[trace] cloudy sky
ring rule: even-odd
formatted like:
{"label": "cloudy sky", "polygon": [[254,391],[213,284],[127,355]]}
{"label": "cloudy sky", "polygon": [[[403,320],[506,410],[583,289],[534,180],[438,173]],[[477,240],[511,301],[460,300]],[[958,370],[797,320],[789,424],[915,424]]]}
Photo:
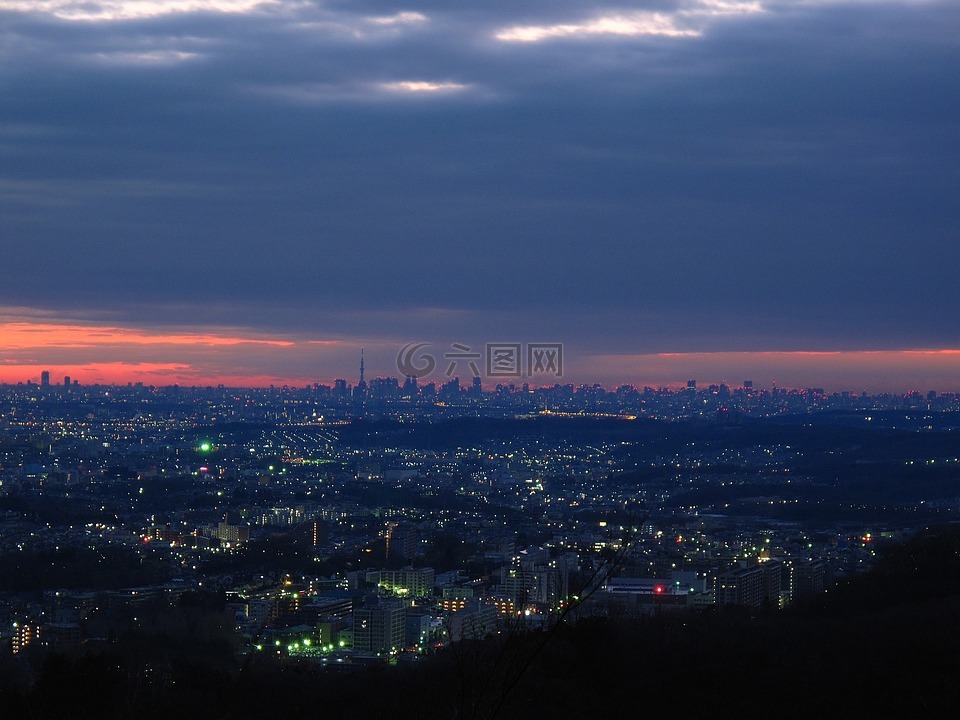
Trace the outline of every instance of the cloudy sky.
{"label": "cloudy sky", "polygon": [[397,374],[395,357],[406,342],[427,342],[438,359],[456,343],[480,352],[490,342],[563,342],[565,381],[664,385],[688,379],[851,389],[960,389],[960,4],[955,0],[524,0],[0,0],[0,382],[38,380],[41,368],[87,381],[247,384],[355,380],[360,347],[365,348],[368,376]]}

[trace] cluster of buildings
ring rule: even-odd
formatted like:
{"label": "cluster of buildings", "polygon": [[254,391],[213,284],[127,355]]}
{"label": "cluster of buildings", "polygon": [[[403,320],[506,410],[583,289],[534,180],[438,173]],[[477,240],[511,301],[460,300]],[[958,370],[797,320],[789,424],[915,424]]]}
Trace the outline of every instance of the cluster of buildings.
{"label": "cluster of buildings", "polygon": [[[960,411],[960,392],[916,391],[903,394],[869,394],[864,391],[826,391],[822,388],[758,388],[748,379],[736,385],[710,383],[705,386],[692,379],[677,388],[624,385],[609,389],[599,384],[575,384],[557,381],[541,385],[518,379],[472,376],[462,381],[459,375],[428,383],[413,377],[378,377],[367,381],[362,375],[356,384],[340,378],[331,385],[317,383],[303,387],[253,388],[154,386],[132,383],[122,386],[84,385],[66,376],[62,384],[52,383],[46,370],[39,385],[31,382],[0,386],[0,407],[6,407],[5,421],[20,427],[36,426],[55,416],[75,432],[94,431],[103,424],[111,424],[118,430],[152,427],[165,430],[188,426],[190,422],[224,422],[325,423],[348,422],[357,418],[413,420],[447,419],[457,417],[507,417],[540,412],[647,418],[669,421],[707,419],[734,424],[744,418],[826,411],[912,410],[922,414]],[[134,411],[138,424],[123,423]]]}
{"label": "cluster of buildings", "polygon": [[[827,395],[818,390],[773,391],[690,384],[678,390],[557,386],[547,388],[501,385],[490,393],[477,383],[430,390],[408,381],[364,380],[361,394],[348,385],[252,390],[214,388],[85,387],[76,382],[0,387],[0,578],[0,648],[19,655],[32,647],[70,651],[110,642],[109,623],[139,617],[138,608],[178,605],[185,593],[215,592],[225,597],[224,621],[240,655],[259,653],[346,665],[420,655],[454,640],[527,629],[591,614],[628,616],[652,612],[711,611],[731,605],[760,610],[782,608],[802,593],[819,593],[836,577],[869,568],[877,543],[919,527],[933,517],[953,518],[960,504],[904,501],[912,522],[897,524],[877,520],[886,505],[832,506],[829,518],[820,520],[825,501],[815,495],[821,479],[807,471],[810,449],[797,447],[786,429],[756,437],[726,430],[736,417],[847,407],[863,424],[890,412],[924,432],[941,410],[960,408],[960,398],[935,394],[879,398],[853,394]],[[489,434],[444,438],[445,419],[493,417],[511,423]],[[666,418],[649,437],[577,424],[586,416],[633,424],[632,418]],[[57,583],[56,558],[65,551],[87,559],[96,570],[83,582]],[[125,584],[109,566],[115,553],[158,571],[156,582]],[[908,446],[898,463],[957,463],[957,457],[912,455]],[[28,583],[30,564],[43,565],[49,581]],[[357,435],[356,427],[376,417],[384,421],[374,431]],[[709,418],[714,435],[699,432],[701,418]],[[567,416],[581,419],[568,426],[554,423]],[[432,429],[408,440],[407,430]]]}

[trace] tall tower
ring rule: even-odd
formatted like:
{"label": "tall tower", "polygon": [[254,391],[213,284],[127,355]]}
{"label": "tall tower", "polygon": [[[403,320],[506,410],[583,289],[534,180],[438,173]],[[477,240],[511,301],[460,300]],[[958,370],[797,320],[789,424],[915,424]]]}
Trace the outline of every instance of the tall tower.
{"label": "tall tower", "polygon": [[355,389],[355,396],[359,398],[364,398],[366,393],[367,387],[365,379],[364,351],[361,348],[360,370],[360,374],[358,383]]}

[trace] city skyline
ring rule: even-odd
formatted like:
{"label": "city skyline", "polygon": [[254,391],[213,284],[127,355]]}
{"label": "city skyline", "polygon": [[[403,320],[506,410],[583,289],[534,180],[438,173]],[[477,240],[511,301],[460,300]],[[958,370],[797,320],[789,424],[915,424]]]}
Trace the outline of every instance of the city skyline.
{"label": "city skyline", "polygon": [[[919,392],[960,393],[960,382],[955,373],[956,353],[940,351],[908,354],[925,358],[931,370],[925,381],[914,385],[892,385],[886,378],[902,383],[904,376],[897,364],[901,353],[858,353],[851,357],[843,353],[807,353],[775,354],[774,362],[782,363],[786,354],[795,369],[779,379],[750,371],[764,368],[741,353],[718,354],[696,354],[693,358],[682,357],[678,368],[676,355],[664,354],[640,359],[647,372],[612,374],[637,362],[638,358],[599,358],[607,361],[608,374],[588,375],[577,373],[554,375],[547,373],[487,374],[488,368],[478,367],[477,375],[465,361],[443,363],[432,372],[417,376],[421,384],[432,383],[438,386],[455,378],[461,380],[465,389],[474,378],[480,378],[485,393],[500,385],[527,385],[531,388],[546,388],[558,385],[583,386],[599,385],[609,390],[624,386],[679,390],[695,382],[699,388],[722,385],[737,389],[747,385],[759,391],[817,388],[829,393],[845,392],[902,395]],[[188,387],[219,386],[243,388],[332,386],[345,380],[350,388],[360,384],[357,366],[351,371],[300,378],[215,374],[208,376],[185,374],[186,365],[141,363],[128,365],[103,363],[80,366],[8,366],[0,370],[0,385],[28,384],[62,386],[69,383],[87,385],[127,385],[137,383],[148,386],[167,387],[177,385]],[[405,379],[396,362],[383,371],[383,358],[374,357],[375,372],[366,374],[367,379]],[[848,382],[823,382],[822,366],[833,367],[832,378],[846,377]],[[717,373],[719,367],[729,372]],[[677,374],[681,368],[690,372]]]}
{"label": "city skyline", "polygon": [[628,3],[504,2],[231,0],[0,2],[0,92],[0,267],[0,382],[38,381],[43,369],[88,383],[299,385],[355,377],[360,348],[367,348],[368,377],[396,374],[396,355],[409,342],[426,342],[440,354],[455,344],[562,343],[567,361],[562,382],[670,386],[688,380],[878,392],[960,388],[960,337],[954,309],[960,302],[960,82],[960,6],[949,0],[637,0]]}

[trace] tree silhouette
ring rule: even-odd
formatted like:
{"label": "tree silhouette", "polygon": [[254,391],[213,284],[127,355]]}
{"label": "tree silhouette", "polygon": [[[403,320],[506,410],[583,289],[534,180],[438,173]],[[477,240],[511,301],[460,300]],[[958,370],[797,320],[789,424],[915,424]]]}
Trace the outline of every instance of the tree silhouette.
{"label": "tree silhouette", "polygon": [[624,525],[620,541],[611,552],[604,553],[576,593],[571,593],[547,614],[546,619],[533,623],[525,611],[522,596],[516,614],[507,618],[495,635],[484,637],[483,628],[473,627],[471,637],[451,642],[450,651],[454,660],[454,694],[452,700],[451,717],[457,720],[493,720],[502,715],[514,697],[519,685],[533,665],[566,626],[577,619],[584,605],[616,571],[628,554],[648,516],[644,513],[629,515]]}

